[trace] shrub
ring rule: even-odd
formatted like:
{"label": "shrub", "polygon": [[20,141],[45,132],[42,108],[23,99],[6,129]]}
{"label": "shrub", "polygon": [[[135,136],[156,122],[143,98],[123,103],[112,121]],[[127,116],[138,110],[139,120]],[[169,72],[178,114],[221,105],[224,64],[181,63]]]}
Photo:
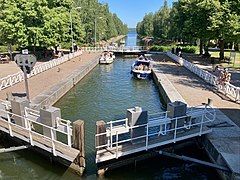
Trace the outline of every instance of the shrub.
{"label": "shrub", "polygon": [[150,50],[151,51],[159,51],[160,52],[169,51],[173,48],[170,46],[161,46],[155,45],[151,47]]}
{"label": "shrub", "polygon": [[197,47],[195,46],[184,46],[186,47],[182,47],[182,52],[189,53],[196,53],[197,49]]}

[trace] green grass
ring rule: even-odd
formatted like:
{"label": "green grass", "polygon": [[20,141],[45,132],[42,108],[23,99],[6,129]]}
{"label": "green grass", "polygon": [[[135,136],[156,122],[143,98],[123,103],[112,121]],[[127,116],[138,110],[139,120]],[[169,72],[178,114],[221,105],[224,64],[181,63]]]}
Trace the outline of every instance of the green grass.
{"label": "green grass", "polygon": [[[234,59],[231,59],[231,62],[228,64],[227,62],[223,62],[219,64],[222,65],[224,67],[232,67],[238,69],[240,68],[240,52],[236,52],[235,64],[232,63],[234,63]],[[219,58],[219,52],[209,52],[211,55],[211,57],[214,57]],[[224,52],[224,56],[226,57],[230,57],[230,52]]]}

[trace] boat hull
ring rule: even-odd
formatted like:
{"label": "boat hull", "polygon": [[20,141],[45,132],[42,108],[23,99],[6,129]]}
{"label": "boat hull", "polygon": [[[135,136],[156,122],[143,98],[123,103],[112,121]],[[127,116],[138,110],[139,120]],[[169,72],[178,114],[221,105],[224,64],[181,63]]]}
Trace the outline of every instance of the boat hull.
{"label": "boat hull", "polygon": [[143,71],[141,72],[132,70],[131,73],[134,75],[132,76],[138,79],[147,79],[151,78],[152,73],[150,72],[152,71]]}
{"label": "boat hull", "polygon": [[99,64],[109,64],[113,63],[114,59],[113,58],[111,59],[106,59],[108,60],[104,59],[100,59],[99,61]]}

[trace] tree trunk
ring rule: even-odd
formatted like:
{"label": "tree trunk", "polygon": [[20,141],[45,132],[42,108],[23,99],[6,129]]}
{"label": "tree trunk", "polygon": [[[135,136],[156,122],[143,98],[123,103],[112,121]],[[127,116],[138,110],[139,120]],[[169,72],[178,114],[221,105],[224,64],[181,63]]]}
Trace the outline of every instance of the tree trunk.
{"label": "tree trunk", "polygon": [[12,60],[13,60],[12,48],[12,44],[8,44],[8,49],[11,61]]}
{"label": "tree trunk", "polygon": [[200,54],[201,56],[203,53],[203,42],[200,38],[200,45],[199,46],[200,50],[199,48]]}
{"label": "tree trunk", "polygon": [[230,49],[234,50],[235,48],[235,43],[233,41],[232,46],[232,48]]}
{"label": "tree trunk", "polygon": [[220,51],[219,56],[220,60],[223,60],[224,58],[224,40],[222,39],[219,40]]}

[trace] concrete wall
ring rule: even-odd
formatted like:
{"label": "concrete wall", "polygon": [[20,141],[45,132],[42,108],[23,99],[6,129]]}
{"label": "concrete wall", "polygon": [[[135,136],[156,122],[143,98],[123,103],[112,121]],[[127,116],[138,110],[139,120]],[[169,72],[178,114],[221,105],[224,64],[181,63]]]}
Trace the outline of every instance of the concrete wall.
{"label": "concrete wall", "polygon": [[187,104],[185,100],[183,98],[178,92],[176,89],[168,79],[161,71],[156,68],[153,68],[152,71],[153,75],[153,79],[159,90],[159,92],[161,95],[163,99],[166,104],[170,102],[179,101],[181,101]]}
{"label": "concrete wall", "polygon": [[87,66],[81,67],[78,69],[72,72],[72,73],[68,78],[64,79],[57,84],[56,84],[50,89],[45,91],[34,98],[31,102],[31,104],[32,108],[36,109],[40,109],[41,107],[46,106],[52,105],[55,103],[64,95],[74,86],[85,76],[98,64],[99,60],[98,61],[99,58],[98,57],[94,59],[90,61],[90,62]]}
{"label": "concrete wall", "polygon": [[[227,167],[233,172],[231,173],[220,171],[218,172],[222,179],[240,179],[240,165],[239,150],[240,128],[235,125],[230,119],[219,110],[215,107],[216,115],[217,113],[216,119],[212,124],[219,124],[227,122],[227,127],[216,127],[218,126],[212,128],[213,132],[205,136],[201,144],[205,147],[205,149],[212,162],[222,166]],[[154,81],[158,87],[159,91],[162,95],[164,100],[167,104],[169,102],[180,101],[187,103],[185,101],[172,84],[162,72],[157,68],[153,68],[153,77]]]}

